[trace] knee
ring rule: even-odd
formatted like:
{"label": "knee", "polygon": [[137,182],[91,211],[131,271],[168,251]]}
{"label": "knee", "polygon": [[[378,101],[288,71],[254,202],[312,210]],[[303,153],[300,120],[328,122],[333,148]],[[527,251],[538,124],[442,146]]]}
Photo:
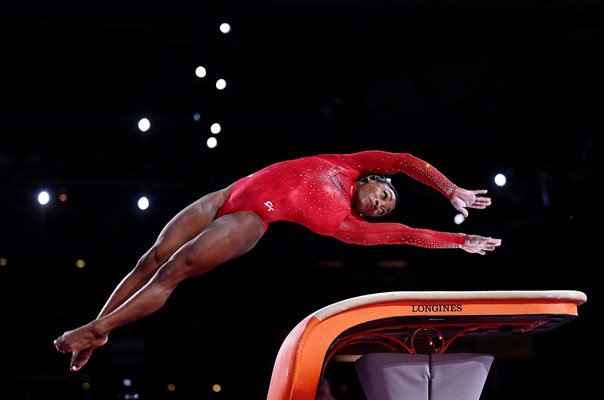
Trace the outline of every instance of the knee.
{"label": "knee", "polygon": [[184,264],[174,264],[174,261],[168,261],[157,270],[151,281],[154,290],[160,291],[166,293],[171,293],[180,282],[190,277],[189,268]]}
{"label": "knee", "polygon": [[157,250],[156,246],[153,246],[139,258],[135,268],[135,271],[146,275],[155,271],[165,262],[165,259],[162,259]]}

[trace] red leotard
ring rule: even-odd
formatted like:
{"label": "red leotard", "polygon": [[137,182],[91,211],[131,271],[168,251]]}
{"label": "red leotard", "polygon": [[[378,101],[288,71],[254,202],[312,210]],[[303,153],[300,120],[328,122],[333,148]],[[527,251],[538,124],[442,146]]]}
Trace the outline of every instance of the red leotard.
{"label": "red leotard", "polygon": [[449,198],[456,186],[440,172],[428,163],[407,153],[395,153],[373,150],[347,154],[329,154],[306,157],[275,163],[237,181],[219,211],[217,217],[238,211],[248,211],[257,214],[262,220],[266,230],[269,223],[276,221],[288,221],[298,223],[319,234],[334,237],[344,242],[365,245],[390,244],[406,244],[429,248],[455,248],[464,243],[466,235],[414,228],[398,223],[382,223],[365,221],[354,209],[352,205],[356,182],[359,178],[369,174],[389,175],[397,173],[403,173],[434,188]]}

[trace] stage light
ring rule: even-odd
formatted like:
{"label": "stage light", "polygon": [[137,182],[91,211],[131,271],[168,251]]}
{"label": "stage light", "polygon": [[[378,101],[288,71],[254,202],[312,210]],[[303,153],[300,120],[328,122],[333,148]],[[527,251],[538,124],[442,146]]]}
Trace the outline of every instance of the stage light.
{"label": "stage light", "polygon": [[38,195],[37,199],[38,199],[39,204],[44,205],[48,204],[50,200],[50,196],[48,192],[46,191],[41,191]]}
{"label": "stage light", "polygon": [[209,139],[208,137],[206,144],[208,148],[213,148],[217,147],[217,139],[214,137],[210,137]]}
{"label": "stage light", "polygon": [[195,70],[195,75],[199,78],[201,78],[205,77],[207,73],[206,68],[202,66],[198,66]]}
{"label": "stage light", "polygon": [[500,173],[495,175],[494,181],[496,185],[502,187],[506,185],[507,179],[505,175]]}
{"label": "stage light", "polygon": [[226,23],[222,23],[221,25],[220,23],[220,28],[219,28],[222,33],[226,34],[230,32],[231,31],[231,27],[230,24]]}
{"label": "stage light", "polygon": [[138,200],[137,204],[140,210],[146,210],[149,206],[150,203],[147,197],[143,196]]}
{"label": "stage light", "polygon": [[224,90],[222,89],[226,88],[226,80],[224,79],[218,79],[216,82],[216,88],[219,90]]}
{"label": "stage light", "polygon": [[138,127],[141,132],[145,132],[149,130],[151,125],[149,119],[145,118],[141,118],[138,123]]}

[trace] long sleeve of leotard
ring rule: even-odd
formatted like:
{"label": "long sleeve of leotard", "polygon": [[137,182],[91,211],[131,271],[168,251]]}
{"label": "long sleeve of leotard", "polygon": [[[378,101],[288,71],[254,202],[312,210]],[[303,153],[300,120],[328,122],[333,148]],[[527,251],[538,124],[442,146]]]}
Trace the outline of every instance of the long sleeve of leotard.
{"label": "long sleeve of leotard", "polygon": [[[414,228],[398,223],[389,223],[369,222],[353,214],[344,219],[333,236],[343,242],[365,245],[392,244],[404,244],[433,249],[457,248],[465,243],[465,235],[461,233],[440,232],[435,230]],[[437,169],[427,162],[408,153],[396,153],[376,150],[347,154],[347,161],[351,167],[357,169],[361,175],[372,173],[387,175],[403,173],[416,180],[430,186],[448,198],[450,198],[457,186],[446,177]]]}
{"label": "long sleeve of leotard", "polygon": [[457,186],[438,170],[429,163],[408,153],[396,153],[377,150],[371,150],[348,154],[347,156],[350,166],[357,169],[363,174],[374,173],[384,175],[390,175],[398,173],[404,173],[412,178],[432,187],[447,197],[449,199]]}
{"label": "long sleeve of leotard", "polygon": [[455,233],[443,232],[427,229],[423,229],[413,228],[403,224],[387,222],[383,223],[369,222],[359,217],[350,216],[342,222],[339,228],[332,236],[337,239],[347,243],[363,245],[404,244],[433,249],[441,249],[458,248],[465,243],[465,234],[461,233]]}

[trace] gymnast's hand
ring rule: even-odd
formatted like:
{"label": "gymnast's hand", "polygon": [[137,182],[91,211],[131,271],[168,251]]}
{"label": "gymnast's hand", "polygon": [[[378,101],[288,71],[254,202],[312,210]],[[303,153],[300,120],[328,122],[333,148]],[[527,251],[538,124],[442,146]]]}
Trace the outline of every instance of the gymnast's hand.
{"label": "gymnast's hand", "polygon": [[487,251],[493,251],[497,247],[501,245],[501,239],[497,239],[489,237],[485,237],[476,235],[466,235],[464,244],[460,247],[465,251],[469,253],[476,253],[481,255],[485,255]]}
{"label": "gymnast's hand", "polygon": [[450,201],[454,208],[460,212],[466,217],[468,217],[468,212],[466,208],[484,209],[491,204],[491,200],[489,197],[479,196],[479,195],[487,193],[487,190],[469,190],[457,187],[450,196]]}

